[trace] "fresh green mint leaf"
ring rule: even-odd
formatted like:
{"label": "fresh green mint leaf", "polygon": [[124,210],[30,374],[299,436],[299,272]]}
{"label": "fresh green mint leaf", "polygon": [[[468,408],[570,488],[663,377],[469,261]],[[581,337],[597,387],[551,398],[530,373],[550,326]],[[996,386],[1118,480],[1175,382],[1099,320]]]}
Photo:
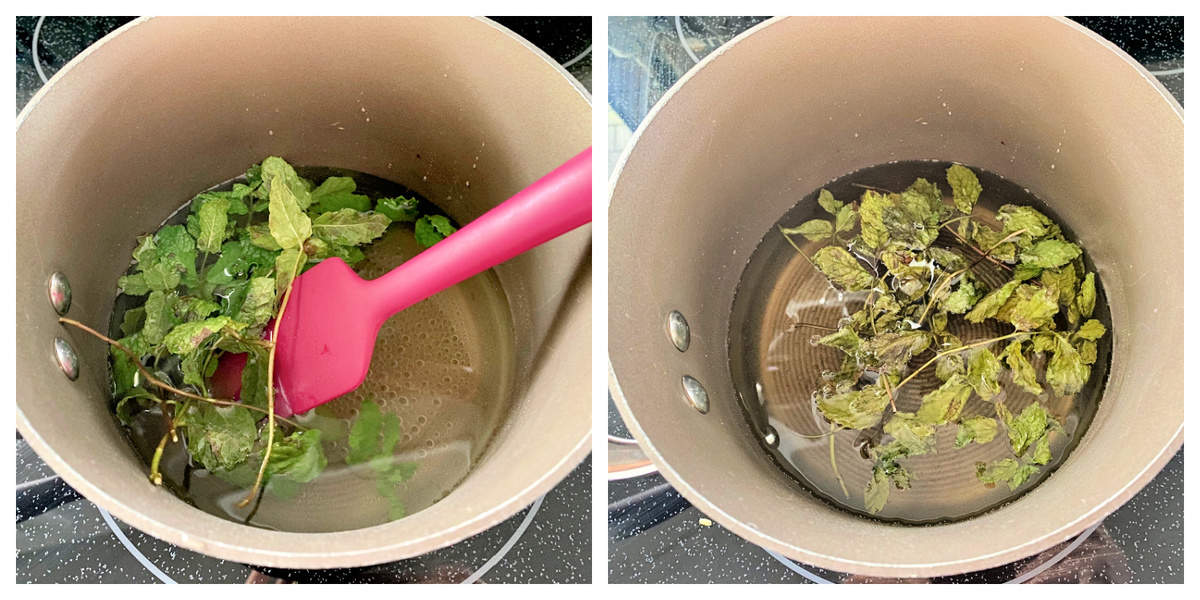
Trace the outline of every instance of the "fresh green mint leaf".
{"label": "fresh green mint leaf", "polygon": [[426,248],[430,247],[456,231],[456,228],[452,225],[447,217],[440,215],[425,215],[416,221],[415,226],[415,236],[418,242]]}
{"label": "fresh green mint leaf", "polygon": [[190,406],[184,420],[188,450],[191,458],[210,471],[232,470],[245,461],[249,456],[257,438],[256,419],[251,411],[240,407],[220,407],[205,403],[198,403]]}
{"label": "fresh green mint leaf", "polygon": [[379,452],[380,438],[383,428],[383,415],[378,404],[370,400],[362,402],[357,416],[351,428],[348,440],[349,450],[346,460],[347,464],[355,464],[364,463],[376,457]]}
{"label": "fresh green mint leaf", "polygon": [[281,176],[276,175],[270,191],[269,228],[272,236],[282,249],[292,249],[299,248],[302,244],[312,233],[312,223],[310,219],[303,211],[290,187],[283,182]]}
{"label": "fresh green mint leaf", "polygon": [[388,217],[392,222],[413,222],[417,220],[419,216],[419,201],[415,198],[408,198],[401,196],[393,198],[380,198],[376,203],[375,208],[375,212],[380,213]]}
{"label": "fresh green mint leaf", "polygon": [[155,291],[150,293],[143,307],[145,311],[144,325],[142,331],[142,336],[147,343],[153,346],[160,344],[171,330],[181,322],[176,313],[176,306],[178,299],[175,293],[165,293],[161,291]]}
{"label": "fresh green mint leaf", "polygon": [[144,328],[146,313],[144,306],[127,310],[122,317],[121,331],[124,336],[129,336],[139,332]]}
{"label": "fresh green mint leaf", "polygon": [[190,353],[200,346],[210,336],[218,332],[225,327],[234,323],[229,316],[220,316],[203,320],[184,323],[176,326],[166,335],[164,342],[169,352],[182,356]]}
{"label": "fresh green mint leaf", "polygon": [[141,296],[149,293],[150,289],[146,282],[144,273],[138,273],[134,274],[121,276],[118,281],[119,292],[132,296]]}
{"label": "fresh green mint leaf", "polygon": [[360,212],[349,208],[345,208],[334,212],[329,212],[319,215],[312,223],[312,234],[334,245],[353,246],[367,243],[379,237],[387,228],[390,223],[389,219],[384,215],[371,212]]}
{"label": "fresh green mint leaf", "polygon": [[316,478],[327,467],[327,461],[321,442],[321,430],[310,429],[303,431],[298,431],[284,437],[277,434],[268,463],[267,472],[272,476],[283,476],[300,483],[306,483]]}
{"label": "fresh green mint leaf", "polygon": [[246,296],[240,307],[236,318],[239,322],[243,323],[249,328],[259,327],[266,324],[275,314],[276,289],[274,277],[254,277],[249,280]]}
{"label": "fresh green mint leaf", "polygon": [[292,166],[279,157],[269,157],[261,163],[261,175],[266,194],[265,198],[270,198],[270,193],[276,189],[276,181],[286,188],[290,195],[302,210],[308,209],[312,201],[310,187],[306,181],[298,175]]}
{"label": "fresh green mint leaf", "polygon": [[196,237],[196,246],[199,251],[207,253],[214,253],[219,251],[226,236],[228,224],[228,212],[230,200],[218,197],[210,199],[203,204],[196,215],[198,231],[193,233]]}

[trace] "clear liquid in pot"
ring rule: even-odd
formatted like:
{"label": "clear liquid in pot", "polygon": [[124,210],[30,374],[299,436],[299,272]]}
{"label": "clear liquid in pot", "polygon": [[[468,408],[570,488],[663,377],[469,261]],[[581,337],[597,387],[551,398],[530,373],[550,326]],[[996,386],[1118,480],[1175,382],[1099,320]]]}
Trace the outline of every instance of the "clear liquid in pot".
{"label": "clear liquid in pot", "polygon": [[[830,328],[862,306],[866,293],[841,293],[784,239],[777,227],[793,227],[811,219],[828,217],[816,202],[819,187],[782,216],[763,238],[746,265],[733,304],[729,342],[731,376],[747,422],[771,460],[795,479],[800,488],[838,507],[870,518],[912,524],[950,522],[969,518],[1014,500],[1053,474],[1078,441],[1095,414],[1107,377],[1114,330],[1098,272],[1095,317],[1111,332],[1100,340],[1096,362],[1087,385],[1076,395],[1060,399],[1048,389],[1039,398],[1064,427],[1066,434],[1052,436],[1052,462],[1013,492],[1004,484],[989,488],[977,481],[975,464],[1012,456],[1003,429],[990,443],[954,448],[955,426],[939,427],[935,453],[901,459],[914,478],[910,490],[892,489],[887,504],[875,515],[867,514],[863,494],[874,462],[862,455],[862,443],[878,443],[882,432],[841,431],[833,435],[837,468],[850,492],[846,497],[831,466],[829,437],[807,438],[829,432],[829,425],[816,410],[813,393],[820,387],[822,370],[838,370],[841,352],[811,343],[823,331],[804,324]],[[822,186],[844,202],[858,200],[865,186],[900,192],[920,176],[938,184],[945,194],[950,194],[944,171],[951,163],[936,161],[903,161],[861,169]],[[1050,207],[1020,185],[989,172],[973,167],[984,189],[973,215],[996,228],[995,210],[1006,203],[1033,206],[1059,223],[1068,239],[1076,239]],[[899,411],[915,411],[924,395],[942,383],[929,368],[898,392],[895,401]],[[975,325],[952,315],[949,330],[966,343],[1011,333],[1011,328],[990,320]],[[1007,374],[1002,374],[1000,399],[1016,414],[1038,398],[1012,383]],[[972,270],[993,288],[1006,282],[1009,274],[983,261]],[[962,414],[995,416],[992,406],[973,393]],[[809,256],[825,243],[808,243],[801,235],[792,237]],[[911,370],[934,355],[928,350],[909,365]],[[944,232],[936,244],[954,246],[953,237]],[[1033,365],[1041,374],[1046,358],[1034,355]],[[1087,269],[1095,272],[1084,247]]]}

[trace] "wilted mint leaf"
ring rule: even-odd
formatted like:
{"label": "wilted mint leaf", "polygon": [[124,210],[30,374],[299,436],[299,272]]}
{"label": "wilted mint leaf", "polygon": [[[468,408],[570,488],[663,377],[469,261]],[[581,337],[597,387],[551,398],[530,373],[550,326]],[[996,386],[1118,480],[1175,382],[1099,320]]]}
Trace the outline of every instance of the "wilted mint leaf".
{"label": "wilted mint leaf", "polygon": [[914,356],[919,354],[928,348],[931,342],[931,337],[928,332],[920,330],[911,330],[899,333],[882,333],[872,338],[865,343],[865,349],[890,371],[895,371],[903,367]]}
{"label": "wilted mint leaf", "polygon": [[1011,458],[1005,458],[993,462],[989,465],[981,462],[977,463],[977,478],[983,483],[990,487],[1000,483],[1006,483],[1011,491],[1014,491],[1039,469],[1035,466],[1022,464]]}
{"label": "wilted mint leaf", "polygon": [[195,321],[181,324],[172,329],[170,333],[166,335],[164,342],[168,350],[174,354],[185,355],[190,353],[209,337],[232,323],[232,319],[227,316],[220,316],[199,321]]}
{"label": "wilted mint leaf", "polygon": [[921,422],[931,425],[940,425],[957,419],[970,396],[972,388],[964,377],[956,374],[952,376],[939,387],[925,395],[921,405],[916,414],[916,418]]}
{"label": "wilted mint leaf", "polygon": [[386,216],[376,213],[360,212],[347,208],[333,212],[323,213],[312,222],[312,233],[324,240],[336,245],[358,245],[368,243],[383,234],[390,222]]}
{"label": "wilted mint leaf", "polygon": [[[889,445],[904,456],[913,456],[933,452],[935,448],[936,423],[922,417],[922,412],[915,413],[896,413],[884,426],[884,432],[894,437],[893,442]],[[941,403],[936,399],[933,403]]]}
{"label": "wilted mint leaf", "polygon": [[1095,278],[1094,273],[1087,273],[1080,287],[1080,289],[1075,301],[1080,314],[1084,317],[1089,317],[1093,314],[1096,298]]}
{"label": "wilted mint leaf", "polygon": [[310,219],[303,211],[296,197],[277,174],[270,192],[269,227],[272,236],[281,248],[288,249],[299,248],[303,242],[312,234],[312,223]]}
{"label": "wilted mint leaf", "polygon": [[815,266],[834,284],[847,291],[855,291],[869,289],[875,284],[875,278],[860,265],[856,258],[843,248],[835,246],[826,246],[815,253],[812,260]]}
{"label": "wilted mint leaf", "polygon": [[1026,264],[1019,264],[1014,267],[1012,278],[1013,281],[1022,282],[1030,280],[1038,277],[1042,274],[1043,270],[1042,268]]}
{"label": "wilted mint leaf", "polygon": [[997,420],[989,417],[977,416],[964,419],[960,422],[955,441],[955,448],[961,448],[969,444],[973,441],[980,444],[990,443],[995,437],[998,430]]}
{"label": "wilted mint leaf", "polygon": [[1075,335],[1082,339],[1089,340],[1099,340],[1106,332],[1105,326],[1095,319],[1088,319],[1079,329]]}
{"label": "wilted mint leaf", "polygon": [[1003,224],[1003,233],[1006,235],[1024,230],[1026,234],[1021,239],[1037,239],[1043,237],[1052,231],[1053,221],[1032,207],[1006,204],[998,209],[996,216]]}
{"label": "wilted mint leaf", "polygon": [[146,313],[144,307],[137,307],[126,311],[122,318],[121,331],[124,336],[129,336],[141,331],[144,326]]}
{"label": "wilted mint leaf", "polygon": [[852,205],[844,205],[836,215],[835,224],[836,233],[844,233],[853,230],[858,221],[858,214]]}
{"label": "wilted mint leaf", "polygon": [[1096,362],[1097,356],[1097,345],[1095,341],[1086,340],[1079,343],[1077,348],[1083,363],[1087,365],[1092,365]]}
{"label": "wilted mint leaf", "polygon": [[394,222],[411,222],[416,221],[419,216],[418,201],[414,198],[408,198],[401,196],[394,198],[382,198],[377,201],[375,211],[384,215]]}
{"label": "wilted mint leaf", "polygon": [[987,347],[968,351],[967,364],[967,380],[983,400],[989,400],[1001,390],[998,377],[1002,367],[998,359]]}
{"label": "wilted mint leaf", "polygon": [[1014,455],[1022,456],[1028,448],[1038,440],[1042,438],[1050,427],[1057,424],[1040,403],[1034,402],[1026,407],[1017,417],[1005,419],[1010,442]]}
{"label": "wilted mint leaf", "polygon": [[884,225],[884,210],[892,206],[891,201],[886,197],[873,190],[868,189],[863,194],[860,201],[859,213],[862,226],[861,234],[864,244],[873,249],[882,249],[889,240],[888,228]]}
{"label": "wilted mint leaf", "polygon": [[796,227],[780,229],[784,234],[791,235],[797,234],[802,235],[810,241],[819,241],[827,239],[833,235],[834,229],[833,223],[827,220],[821,219],[815,219],[806,222]]}
{"label": "wilted mint leaf", "polygon": [[957,314],[961,314],[965,313],[972,308],[982,295],[976,288],[973,282],[967,278],[963,278],[956,289],[952,292],[943,300],[941,305],[943,309],[950,313]]}
{"label": "wilted mint leaf", "polygon": [[819,339],[817,343],[839,349],[851,356],[855,356],[859,350],[861,341],[858,335],[851,328],[844,327],[833,333]]}
{"label": "wilted mint leaf", "polygon": [[957,271],[968,266],[967,262],[959,252],[951,249],[935,246],[931,246],[927,251],[928,255],[938,267],[946,271]]}
{"label": "wilted mint leaf", "polygon": [[1054,316],[1058,311],[1058,305],[1054,297],[1054,292],[1047,287],[1038,287],[1028,284],[1020,284],[1005,303],[995,314],[996,319],[1009,322],[1019,331],[1027,331],[1036,329],[1051,322]]}
{"label": "wilted mint leaf", "polygon": [[1052,458],[1049,447],[1049,435],[1043,435],[1037,443],[1031,462],[1037,464],[1044,465],[1049,463]]}
{"label": "wilted mint leaf", "polygon": [[966,320],[975,323],[980,323],[987,319],[995,316],[1002,306],[1006,303],[1017,287],[1020,283],[1014,281],[1010,281],[999,288],[989,293],[976,303],[974,307],[965,315]]}
{"label": "wilted mint leaf", "polygon": [[982,250],[986,252],[993,258],[1010,263],[1016,261],[1017,247],[1014,241],[1005,241],[1007,236],[1003,233],[992,229],[984,223],[972,222],[974,226],[971,236],[972,241]]}
{"label": "wilted mint leaf", "polygon": [[843,206],[843,203],[835,199],[831,192],[825,189],[821,189],[818,196],[818,203],[829,215],[837,215]]}
{"label": "wilted mint leaf", "polygon": [[1011,371],[1013,382],[1019,385],[1031,394],[1041,394],[1043,390],[1037,381],[1036,372],[1029,360],[1025,356],[1022,349],[1022,342],[1018,340],[1010,343],[1005,349],[1002,354],[1005,361]]}
{"label": "wilted mint leaf", "polygon": [[956,374],[966,374],[965,363],[962,353],[956,353],[943,356],[937,359],[935,366],[935,373],[940,380],[946,381]]}
{"label": "wilted mint leaf", "polygon": [[1075,244],[1061,240],[1047,239],[1034,244],[1028,249],[1020,253],[1022,263],[1046,269],[1056,268],[1065,265],[1082,254],[1081,249]]}
{"label": "wilted mint leaf", "polygon": [[196,403],[189,408],[184,420],[188,450],[192,458],[211,471],[234,469],[248,458],[257,436],[255,413],[241,407],[219,407],[205,403]]}
{"label": "wilted mint leaf", "polygon": [[1090,375],[1090,369],[1084,362],[1078,351],[1070,344],[1060,336],[1055,335],[1055,346],[1053,354],[1047,364],[1045,375],[1047,382],[1058,396],[1071,395],[1081,390]]}
{"label": "wilted mint leaf", "polygon": [[417,220],[415,224],[415,236],[418,242],[423,246],[427,248],[432,246],[457,230],[450,222],[447,217],[440,215],[426,215]]}
{"label": "wilted mint leaf", "polygon": [[1039,279],[1043,287],[1049,290],[1057,303],[1065,305],[1070,304],[1076,295],[1075,288],[1077,281],[1076,273],[1073,265],[1066,265],[1060,268],[1043,270]]}
{"label": "wilted mint leaf", "polygon": [[347,464],[356,464],[365,462],[378,455],[379,440],[383,427],[383,413],[375,402],[368,400],[362,402],[348,438],[349,450],[346,460]]}
{"label": "wilted mint leaf", "polygon": [[873,426],[880,421],[884,409],[888,404],[888,396],[883,389],[876,385],[857,390],[833,395],[827,398],[818,399],[817,404],[820,411],[826,418],[837,424],[850,429],[861,429]]}
{"label": "wilted mint leaf", "polygon": [[947,180],[951,187],[955,205],[961,213],[970,214],[977,201],[982,189],[977,177],[970,169],[959,164],[955,164],[947,169]]}
{"label": "wilted mint leaf", "polygon": [[864,495],[865,507],[869,513],[874,514],[878,512],[885,506],[889,496],[890,490],[890,481],[883,469],[877,466],[873,470],[872,477],[868,482]]}

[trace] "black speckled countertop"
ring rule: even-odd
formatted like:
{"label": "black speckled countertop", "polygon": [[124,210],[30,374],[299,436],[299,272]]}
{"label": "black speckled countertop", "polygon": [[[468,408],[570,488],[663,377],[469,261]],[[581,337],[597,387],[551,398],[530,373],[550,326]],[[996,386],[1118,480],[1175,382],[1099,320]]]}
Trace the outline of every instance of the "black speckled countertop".
{"label": "black speckled countertop", "polygon": [[[795,563],[747,542],[709,519],[684,499],[658,474],[609,482],[609,581],[613,583],[773,583],[839,583],[880,581]],[[1042,554],[990,570],[935,579],[940,582],[977,583],[1018,581],[1044,583],[1183,583],[1184,453],[1182,449],[1144,489],[1095,528]],[[610,170],[634,131],[661,96],[697,61],[739,33],[766,19],[762,17],[612,17],[609,21],[609,164]],[[1182,105],[1183,101],[1183,17],[1081,17],[1075,19],[1123,48],[1155,75]],[[608,427],[610,436],[631,437],[610,399]]]}
{"label": "black speckled countertop", "polygon": [[[61,481],[18,435],[16,441],[16,581],[24,583],[134,583],[173,582],[187,583],[364,582],[584,583],[591,581],[590,511],[591,469],[590,457],[541,499],[503,523],[455,545],[417,558],[358,569],[287,571],[261,568],[213,558],[165,543],[112,518]],[[16,17],[16,108],[18,113],[48,79],[78,53],[133,17],[46,17],[38,27],[39,17]],[[502,17],[495,19],[533,42],[562,64],[586,86],[591,87],[591,18]],[[37,59],[33,52],[35,32],[37,37]]]}

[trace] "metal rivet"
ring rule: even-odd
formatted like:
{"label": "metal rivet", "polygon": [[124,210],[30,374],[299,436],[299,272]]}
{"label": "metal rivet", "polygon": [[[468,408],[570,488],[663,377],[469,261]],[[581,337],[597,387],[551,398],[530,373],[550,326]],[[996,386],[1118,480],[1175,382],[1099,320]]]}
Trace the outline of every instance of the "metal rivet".
{"label": "metal rivet", "polygon": [[764,441],[768,446],[773,448],[778,447],[779,439],[777,432],[772,426],[767,426],[764,431],[763,438]]}
{"label": "metal rivet", "polygon": [[681,352],[686,351],[690,344],[690,330],[687,322],[683,315],[677,310],[673,310],[668,314],[666,324],[668,335],[675,347]]}
{"label": "metal rivet", "polygon": [[60,337],[56,337],[54,341],[54,347],[55,357],[60,367],[68,379],[73,381],[77,379],[79,371],[77,354],[69,342]]}
{"label": "metal rivet", "polygon": [[686,375],[681,378],[686,398],[693,407],[702,414],[707,414],[709,407],[709,403],[707,393],[699,381],[692,377]]}
{"label": "metal rivet", "polygon": [[60,272],[55,272],[49,277],[48,288],[50,301],[53,307],[59,315],[65,315],[68,311],[70,307],[72,298],[70,285],[65,275]]}

